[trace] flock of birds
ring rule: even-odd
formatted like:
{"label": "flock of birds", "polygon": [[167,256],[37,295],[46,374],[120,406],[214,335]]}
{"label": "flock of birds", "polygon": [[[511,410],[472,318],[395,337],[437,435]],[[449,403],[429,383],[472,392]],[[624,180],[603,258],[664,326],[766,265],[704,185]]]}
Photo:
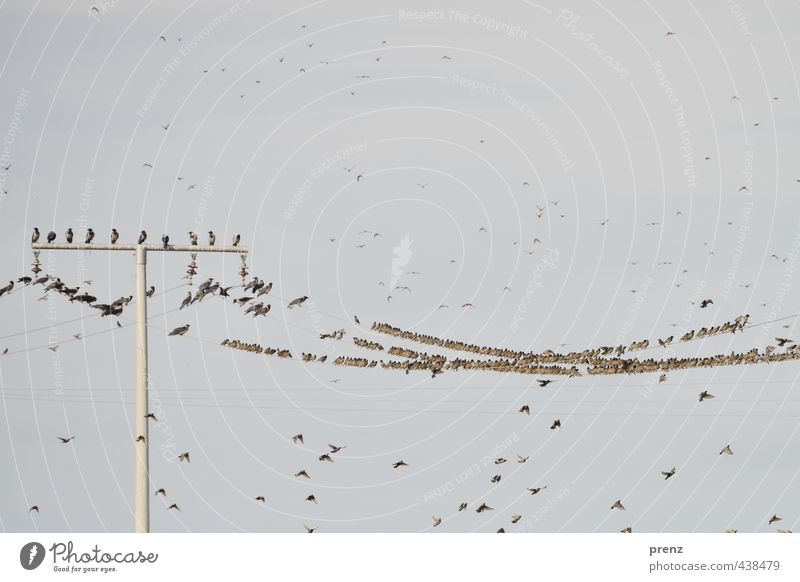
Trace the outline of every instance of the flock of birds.
{"label": "flock of birds", "polygon": [[[549,350],[534,352],[478,345],[404,330],[386,323],[374,322],[370,329],[374,336],[383,335],[412,344],[484,356],[468,359],[427,352],[401,345],[391,345],[387,348],[379,341],[353,336],[350,343],[359,349],[385,353],[387,357],[380,360],[341,355],[329,362],[327,356],[304,351],[299,360],[330,365],[401,370],[408,374],[414,371],[428,371],[434,378],[443,373],[464,370],[482,370],[503,373],[522,373],[531,375],[576,377],[585,374],[622,374],[659,373],[659,382],[666,381],[666,371],[674,369],[769,362],[800,358],[800,344],[788,338],[775,338],[778,346],[768,346],[762,353],[755,349],[742,354],[720,355],[702,358],[637,359],[629,354],[658,347],[665,348],[674,341],[685,342],[711,335],[742,332],[748,327],[749,315],[742,315],[722,324],[688,331],[676,340],[674,336],[659,339],[651,345],[649,340],[638,340],[626,345],[606,346],[564,353]],[[198,285],[194,294],[190,290],[177,308],[179,312],[210,297],[228,299],[246,315],[256,318],[269,315],[272,305],[268,303],[274,284],[254,275],[246,284],[226,286],[210,277]],[[27,286],[42,285],[45,299],[50,291],[68,298],[69,302],[82,303],[99,310],[101,316],[120,317],[134,297],[124,296],[108,303],[99,303],[97,298],[87,292],[80,293],[80,286],[70,286],[57,276],[20,277],[17,282]],[[290,349],[265,346],[227,338],[221,342],[222,347],[293,360]],[[319,454],[318,461],[331,463],[345,446],[328,443],[329,450]],[[344,341],[349,332],[343,328],[319,334],[319,340]],[[304,295],[285,302],[287,311],[302,306],[310,297]],[[167,332],[170,337],[186,335],[192,327],[187,323]],[[476,503],[476,513],[494,511],[487,501]],[[310,473],[305,467],[292,474],[298,479],[311,480]],[[546,377],[535,380],[539,388],[545,388],[557,381]],[[411,466],[405,458],[391,463],[392,470]],[[700,392],[698,399],[701,403],[716,397],[706,389]],[[627,509],[620,498],[610,505],[610,510],[623,511]],[[547,489],[547,485],[537,485],[526,489],[531,496]],[[550,430],[562,430],[562,419],[554,418],[549,426]],[[677,467],[661,471],[665,481],[675,476]],[[718,454],[733,456],[732,445],[726,443]],[[178,462],[190,463],[190,451],[178,455]],[[0,290],[1,297],[14,289],[14,280]],[[517,413],[531,415],[531,406],[523,403]],[[294,444],[304,444],[303,434],[296,434],[290,438]],[[193,262],[187,274],[190,286],[197,267]],[[491,483],[498,483],[504,478],[501,471],[491,476]],[[458,513],[467,510],[471,502],[463,501],[458,504]],[[441,516],[433,515],[432,528],[444,523]],[[76,438],[57,436],[62,445],[70,444]],[[314,492],[304,499],[313,505],[319,502]],[[499,468],[507,462],[506,458],[498,457],[492,462]],[[88,228],[85,241],[90,245],[95,235]],[[157,488],[154,496],[166,498],[165,488]],[[182,510],[176,502],[165,507],[172,512]],[[523,516],[515,512],[509,520],[515,525]],[[255,495],[254,502],[266,503],[265,495]],[[699,303],[703,309],[714,302],[711,298]],[[146,414],[148,421],[159,422],[153,412]],[[517,454],[517,463],[525,463],[529,457]],[[767,525],[782,520],[778,515],[772,515]],[[74,234],[69,228],[65,240],[72,242]],[[312,533],[318,528],[303,524],[305,531]],[[197,237],[189,232],[190,244],[197,244]],[[156,287],[150,287],[146,297],[153,297]],[[39,513],[39,505],[32,505],[28,511]],[[146,234],[143,230],[139,242],[144,245]],[[48,242],[55,241],[55,233],[48,234]],[[118,234],[114,229],[111,242],[116,242]],[[356,315],[353,322],[361,329],[361,323]],[[136,442],[142,442],[146,437],[137,434]],[[632,527],[625,527],[621,532],[632,533]],[[37,242],[39,234],[36,229],[32,241]],[[237,234],[233,244],[238,244],[241,240]],[[215,242],[211,232],[209,244]],[[502,526],[497,533],[506,533]]]}

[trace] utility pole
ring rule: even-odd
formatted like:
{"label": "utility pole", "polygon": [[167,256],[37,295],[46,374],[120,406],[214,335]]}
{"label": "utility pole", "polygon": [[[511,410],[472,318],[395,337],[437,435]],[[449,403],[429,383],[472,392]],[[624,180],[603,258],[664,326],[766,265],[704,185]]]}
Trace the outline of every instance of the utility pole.
{"label": "utility pole", "polygon": [[243,261],[248,252],[247,247],[233,246],[224,246],[132,244],[32,243],[34,251],[48,250],[111,251],[120,251],[135,252],[136,262],[136,383],[135,408],[136,420],[135,517],[135,533],[150,533],[149,492],[149,422],[146,416],[149,412],[148,391],[147,304],[146,268],[148,252],[188,252],[193,254],[202,253],[236,253],[241,255]]}

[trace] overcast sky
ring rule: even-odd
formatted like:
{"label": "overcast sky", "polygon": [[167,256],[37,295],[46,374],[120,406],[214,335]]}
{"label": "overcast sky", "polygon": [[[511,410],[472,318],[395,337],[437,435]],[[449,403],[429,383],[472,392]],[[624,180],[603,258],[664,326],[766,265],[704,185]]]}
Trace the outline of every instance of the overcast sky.
{"label": "overcast sky", "polygon": [[[370,333],[373,320],[467,342],[528,350],[573,350],[676,335],[750,313],[752,323],[776,322],[675,347],[672,355],[710,355],[767,346],[777,337],[795,337],[798,285],[793,271],[800,248],[800,91],[794,59],[800,55],[798,3],[742,1],[676,2],[395,2],[115,2],[0,1],[0,283],[31,273],[30,231],[93,230],[103,243],[115,226],[122,242],[135,242],[139,229],[183,243],[188,230],[217,233],[218,244],[241,232],[249,272],[274,283],[271,315],[254,320],[216,297],[178,312],[189,256],[150,254],[147,279],[158,291],[149,303],[151,399],[151,490],[166,488],[167,499],[151,497],[152,531],[287,531],[424,531],[440,516],[438,531],[675,531],[775,531],[766,519],[777,513],[787,529],[800,521],[800,397],[794,387],[800,367],[796,362],[671,373],[660,385],[656,375],[564,378],[542,389],[528,376],[460,371],[438,375],[330,366],[336,355],[381,357],[350,344],[352,336],[414,348],[413,344]],[[133,529],[134,441],[134,305],[125,310],[122,328],[88,308],[22,285],[0,300],[0,357],[0,531],[129,531]],[[126,253],[42,253],[42,269],[108,302],[134,292],[134,257]],[[202,255],[195,284],[211,276],[229,286],[241,282],[237,256]],[[225,337],[292,350],[292,362],[219,347]],[[347,445],[329,464],[316,460],[329,444]],[[328,364],[299,362],[300,352],[329,353]],[[343,342],[320,341],[319,333],[345,328]],[[305,306],[287,312],[286,300],[309,295]],[[188,322],[187,336],[169,339],[165,332]],[[699,404],[697,394],[706,388],[717,397]],[[183,451],[191,452],[191,464],[176,462]],[[548,487],[532,498],[526,487]],[[495,510],[476,514],[481,501]],[[626,511],[609,509],[620,498]],[[735,455],[718,455],[730,443]],[[311,480],[292,476],[305,468]]]}

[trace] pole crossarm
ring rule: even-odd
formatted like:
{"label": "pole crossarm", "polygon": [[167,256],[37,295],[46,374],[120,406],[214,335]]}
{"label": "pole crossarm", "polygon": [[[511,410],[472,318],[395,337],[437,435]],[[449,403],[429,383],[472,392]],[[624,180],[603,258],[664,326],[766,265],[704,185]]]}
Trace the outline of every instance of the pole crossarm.
{"label": "pole crossarm", "polygon": [[124,251],[135,252],[140,245],[148,252],[196,252],[231,253],[248,254],[250,250],[246,247],[238,246],[181,245],[148,244],[144,245],[132,244],[105,244],[65,243],[32,243],[32,249],[37,250],[90,250],[113,251]]}

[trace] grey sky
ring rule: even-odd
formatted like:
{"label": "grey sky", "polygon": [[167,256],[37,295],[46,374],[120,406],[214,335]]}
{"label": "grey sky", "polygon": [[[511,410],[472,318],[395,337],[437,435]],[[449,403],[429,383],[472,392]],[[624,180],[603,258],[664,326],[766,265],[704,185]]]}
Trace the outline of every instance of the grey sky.
{"label": "grey sky", "polygon": [[[434,3],[273,2],[115,3],[31,3],[11,0],[0,4],[0,282],[28,274],[30,232],[92,227],[104,242],[113,226],[127,243],[144,227],[156,242],[164,232],[183,242],[188,230],[215,231],[222,242],[241,232],[250,272],[272,282],[281,299],[309,295],[312,304],[290,312],[275,298],[271,317],[254,321],[220,299],[158,317],[179,305],[187,256],[151,256],[148,277],[160,293],[149,302],[151,401],[161,421],[151,426],[151,478],[183,511],[172,514],[153,498],[152,531],[303,531],[303,522],[325,531],[418,531],[430,528],[432,514],[445,518],[436,531],[661,531],[764,531],[773,512],[791,529],[800,520],[797,363],[670,373],[666,384],[648,376],[565,378],[545,389],[531,388],[532,377],[461,372],[437,376],[299,363],[299,352],[365,355],[351,343],[319,341],[319,333],[336,329],[388,345],[409,345],[368,332],[373,320],[462,341],[540,351],[626,343],[728,321],[745,312],[759,323],[796,314],[794,265],[800,247],[798,145],[800,88],[793,60],[800,52],[797,3],[713,2]],[[98,317],[63,323],[93,312],[61,298],[37,303],[42,288],[27,288],[0,299],[0,336],[42,330],[0,339],[0,430],[0,531],[130,531],[133,526],[133,331]],[[133,293],[133,256],[56,253],[41,255],[44,268],[106,300]],[[712,354],[767,346],[775,336],[793,337],[795,318],[674,348],[676,355]],[[226,337],[292,349],[296,361],[280,361],[215,346]],[[237,257],[200,256],[198,277],[239,283]],[[109,331],[49,350],[15,352],[105,330]],[[316,460],[329,443],[349,445],[329,464]],[[187,322],[193,326],[186,338],[167,338],[165,331]],[[402,291],[387,292],[399,254]],[[705,388],[717,397],[700,405],[696,395]],[[702,311],[689,303],[706,297],[715,303]],[[193,455],[190,466],[173,458],[186,449]],[[659,472],[675,466],[678,472],[666,484]],[[304,467],[313,478],[306,482],[291,476]],[[305,434],[305,448],[290,443],[297,432]],[[533,408],[530,418],[515,411],[526,402]],[[74,442],[62,446],[55,437],[75,434]],[[474,513],[483,500],[496,510]],[[626,512],[608,509],[620,497]],[[525,489],[548,485],[532,498]],[[730,442],[734,456],[717,454]],[[562,430],[547,429],[559,417]]]}

